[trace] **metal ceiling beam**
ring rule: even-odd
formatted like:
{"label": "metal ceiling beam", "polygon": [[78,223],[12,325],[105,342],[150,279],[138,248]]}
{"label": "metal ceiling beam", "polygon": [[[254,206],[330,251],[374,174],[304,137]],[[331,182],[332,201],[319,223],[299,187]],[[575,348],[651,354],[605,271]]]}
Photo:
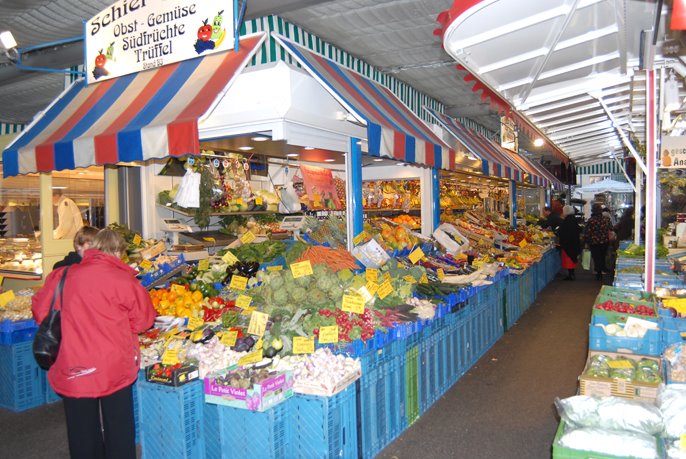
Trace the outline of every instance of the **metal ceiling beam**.
{"label": "metal ceiling beam", "polygon": [[[589,98],[587,102],[581,105],[568,106],[571,108],[554,111],[546,111],[546,115],[533,116],[529,116],[529,119],[536,123],[540,123],[546,120],[569,116],[583,111],[594,110],[598,110],[596,101]],[[617,104],[624,104],[628,109],[629,105],[628,98],[626,94],[619,95],[621,96],[611,98],[608,102],[613,108]],[[529,115],[528,111],[526,115]]]}
{"label": "metal ceiling beam", "polygon": [[601,130],[585,131],[587,132],[581,131],[581,134],[573,134],[554,138],[550,136],[548,137],[556,142],[563,142],[567,139],[572,138],[580,139],[584,138],[593,137],[601,135],[608,133],[613,133],[615,128],[609,127]]}
{"label": "metal ceiling beam", "polygon": [[[563,120],[558,119],[547,122],[538,122],[537,125],[544,129],[555,126],[568,124],[570,122],[583,119],[590,117],[595,117],[599,115],[604,115],[604,111],[601,109],[597,109],[587,112],[582,112],[575,115],[569,115],[565,116]],[[628,102],[614,107],[620,110],[624,108],[628,108]]]}

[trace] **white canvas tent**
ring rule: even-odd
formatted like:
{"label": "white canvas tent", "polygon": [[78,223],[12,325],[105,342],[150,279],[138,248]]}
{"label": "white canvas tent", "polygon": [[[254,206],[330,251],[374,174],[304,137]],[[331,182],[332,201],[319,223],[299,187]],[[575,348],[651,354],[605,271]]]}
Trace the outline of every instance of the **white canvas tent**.
{"label": "white canvas tent", "polygon": [[635,190],[630,183],[618,181],[610,179],[605,179],[584,187],[576,189],[576,193],[601,193],[605,192],[616,193],[631,193]]}

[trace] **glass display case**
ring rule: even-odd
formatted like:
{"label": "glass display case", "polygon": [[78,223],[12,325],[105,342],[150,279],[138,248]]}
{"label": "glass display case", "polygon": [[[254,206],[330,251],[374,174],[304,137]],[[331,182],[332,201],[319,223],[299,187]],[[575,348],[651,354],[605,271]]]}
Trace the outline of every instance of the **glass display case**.
{"label": "glass display case", "polygon": [[41,278],[43,270],[42,265],[42,255],[40,243],[38,240],[31,238],[0,238],[0,276],[8,278],[33,280]]}

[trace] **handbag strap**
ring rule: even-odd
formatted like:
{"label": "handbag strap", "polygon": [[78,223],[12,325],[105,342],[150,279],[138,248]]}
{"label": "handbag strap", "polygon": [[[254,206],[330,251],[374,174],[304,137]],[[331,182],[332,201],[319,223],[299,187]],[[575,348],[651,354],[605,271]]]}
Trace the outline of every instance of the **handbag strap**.
{"label": "handbag strap", "polygon": [[62,308],[63,302],[63,288],[69,267],[66,267],[64,270],[57,287],[55,291],[51,302],[50,309],[51,311],[54,310],[54,305],[59,293],[60,299],[60,305]]}

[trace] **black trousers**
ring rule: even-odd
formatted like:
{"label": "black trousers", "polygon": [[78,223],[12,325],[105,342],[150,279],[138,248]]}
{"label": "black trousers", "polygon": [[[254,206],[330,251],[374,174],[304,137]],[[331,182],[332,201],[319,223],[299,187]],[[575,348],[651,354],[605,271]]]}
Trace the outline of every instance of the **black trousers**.
{"label": "black trousers", "polygon": [[605,259],[608,247],[608,243],[603,243],[605,244],[590,245],[590,250],[594,265],[594,269],[597,274],[608,271],[605,265]]}
{"label": "black trousers", "polygon": [[133,408],[132,386],[128,386],[108,396],[100,398],[79,398],[63,397],[67,428],[70,455],[72,459],[136,459],[134,415]]}

